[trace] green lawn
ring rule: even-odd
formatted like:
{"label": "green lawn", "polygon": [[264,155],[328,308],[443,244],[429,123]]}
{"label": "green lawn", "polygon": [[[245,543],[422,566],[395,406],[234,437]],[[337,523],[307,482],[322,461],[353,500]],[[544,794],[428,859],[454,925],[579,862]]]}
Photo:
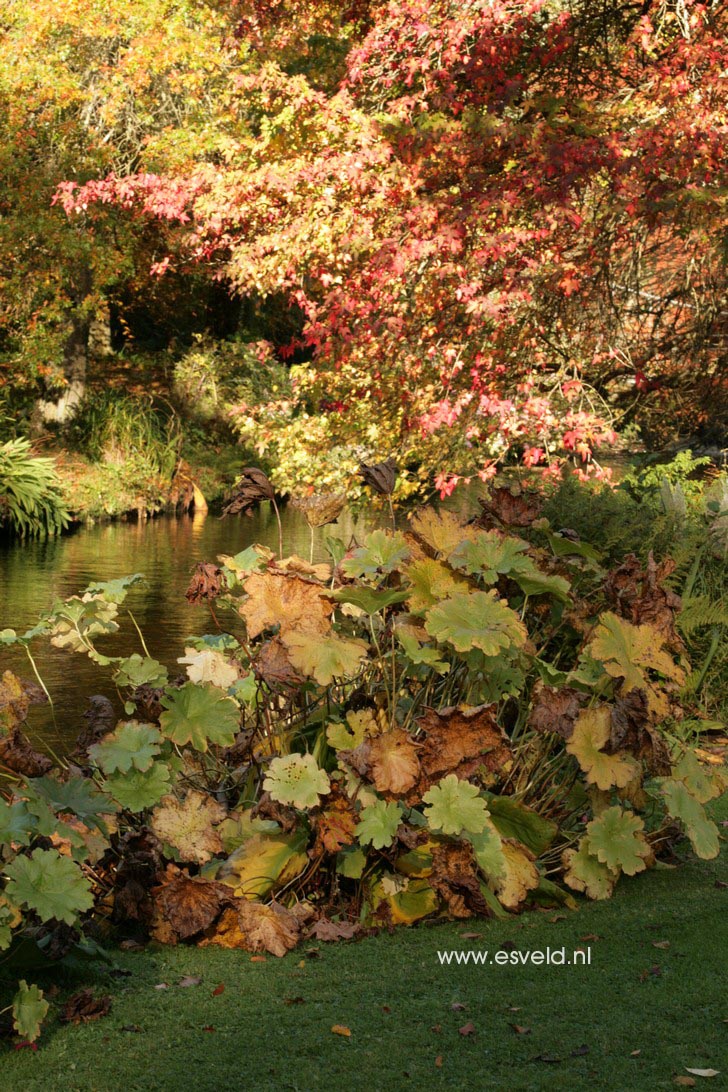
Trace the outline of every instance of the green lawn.
{"label": "green lawn", "polygon": [[[430,1089],[560,1090],[601,1089],[622,1092],[675,1088],[674,1078],[690,1067],[720,1070],[714,1079],[695,1077],[696,1085],[714,1091],[728,1087],[728,893],[728,861],[726,853],[718,862],[689,863],[621,882],[615,899],[567,914],[531,913],[507,922],[482,921],[401,929],[357,943],[330,944],[255,963],[247,953],[183,948],[119,954],[116,963],[129,977],[101,971],[62,983],[61,1001],[68,990],[89,984],[114,996],[111,1015],[89,1026],[63,1027],[51,1020],[36,1052],[0,1047],[1,1092],[117,1092],[232,1089]],[[437,950],[484,947],[494,953],[502,944],[521,952],[579,946],[591,949],[591,966],[440,966]],[[181,989],[177,984],[183,975],[202,976],[199,984]],[[331,1033],[336,1023],[350,1028],[350,1038]],[[476,1030],[465,1037],[458,1030],[469,1023]],[[463,939],[463,932],[478,932],[478,939]]]}

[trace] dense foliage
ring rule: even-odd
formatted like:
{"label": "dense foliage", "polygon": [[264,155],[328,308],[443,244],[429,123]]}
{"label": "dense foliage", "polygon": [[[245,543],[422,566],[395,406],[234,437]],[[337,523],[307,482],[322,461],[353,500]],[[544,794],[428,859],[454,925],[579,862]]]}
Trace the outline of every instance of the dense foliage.
{"label": "dense foliage", "polygon": [[33,455],[28,441],[20,438],[0,445],[0,532],[8,530],[22,538],[35,536],[46,537],[59,533],[68,525],[69,517],[61,496],[58,479],[51,459]]}
{"label": "dense foliage", "polygon": [[[405,532],[376,530],[351,547],[328,535],[331,564],[314,564],[256,547],[197,566],[187,596],[210,610],[218,632],[187,642],[180,679],[145,652],[116,658],[108,647],[132,578],[94,585],[56,607],[29,633],[0,632],[0,642],[27,647],[40,636],[111,669],[124,706],[124,719],[99,700],[69,762],[57,764],[31,748],[22,728],[30,702],[45,698],[41,689],[6,672],[0,691],[0,760],[10,776],[0,807],[2,866],[0,942],[20,970],[32,952],[57,956],[117,933],[175,944],[187,941],[283,954],[305,936],[332,941],[429,916],[505,915],[533,905],[573,904],[571,891],[606,899],[620,878],[653,867],[686,834],[696,855],[710,860],[719,852],[719,832],[704,807],[725,789],[725,778],[694,744],[715,726],[704,711],[703,690],[709,660],[689,662],[695,630],[725,625],[725,609],[689,592],[684,603],[673,587],[675,562],[627,555],[607,569],[603,555],[571,530],[554,530],[534,493],[494,488],[477,522],[465,524],[449,513],[421,509]],[[707,557],[725,554],[725,504],[722,480],[697,505]],[[48,1001],[23,979],[13,1005],[15,1028],[23,1038],[35,1038]],[[237,502],[241,511],[271,494],[264,475],[250,469]],[[369,469],[379,485],[390,485],[386,467]],[[649,473],[634,486],[650,491]]]}
{"label": "dense foliage", "polygon": [[237,424],[276,463],[279,487],[300,480],[338,484],[361,456],[396,454],[409,471],[400,478],[400,495],[415,493],[434,477],[445,493],[464,475],[490,475],[498,461],[514,453],[535,466],[567,453],[587,470],[594,450],[637,413],[653,437],[719,429],[725,401],[725,99],[719,74],[727,20],[724,5],[690,0],[656,0],[641,5],[551,0],[437,0],[360,4],[336,16],[326,4],[311,10],[298,3],[242,4],[225,55],[241,62],[228,86],[230,125],[195,156],[190,168],[107,175],[81,186],[68,180],[57,193],[75,226],[91,214],[94,231],[115,222],[178,224],[175,246],[153,268],[157,272],[205,267],[246,296],[285,294],[305,318],[297,346],[312,358],[295,369],[292,392],[264,406],[241,406]]}

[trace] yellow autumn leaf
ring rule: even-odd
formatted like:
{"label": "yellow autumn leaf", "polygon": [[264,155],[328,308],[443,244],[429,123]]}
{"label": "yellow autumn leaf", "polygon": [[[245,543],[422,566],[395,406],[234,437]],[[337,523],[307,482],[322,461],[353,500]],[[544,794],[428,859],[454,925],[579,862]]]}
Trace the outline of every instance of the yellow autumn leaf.
{"label": "yellow autumn leaf", "polygon": [[477,533],[477,528],[468,528],[449,511],[436,511],[433,507],[428,507],[415,514],[411,523],[411,527],[414,534],[431,548],[446,557],[463,541],[473,538]]}
{"label": "yellow autumn leaf", "polygon": [[[468,591],[468,585],[462,578],[457,576],[443,563],[434,559],[427,558],[411,563],[403,569],[403,575],[411,584],[407,601],[410,610],[415,614],[422,613],[442,600],[459,591]],[[423,639],[427,639],[427,633]]]}
{"label": "yellow autumn leaf", "polygon": [[608,674],[616,678],[623,678],[625,691],[633,689],[647,689],[649,680],[646,672],[652,669],[665,678],[680,684],[685,681],[685,672],[665,649],[663,637],[655,627],[648,624],[634,625],[610,612],[602,615],[595,633],[586,650],[594,659],[601,663]]}
{"label": "yellow autumn leaf", "polygon": [[641,768],[638,762],[630,755],[623,753],[613,755],[604,753],[602,749],[609,741],[611,730],[611,712],[609,706],[602,706],[582,711],[575,723],[572,735],[566,746],[567,751],[576,757],[588,780],[596,784],[599,789],[623,788],[640,777]]}
{"label": "yellow autumn leaf", "polygon": [[221,838],[214,825],[226,818],[226,810],[210,796],[193,789],[181,801],[172,795],[165,796],[152,814],[151,828],[161,842],[170,844],[178,850],[183,861],[204,864],[223,849]]}
{"label": "yellow autumn leaf", "polygon": [[538,887],[540,880],[540,875],[534,862],[535,858],[531,851],[521,844],[510,839],[502,839],[502,850],[506,869],[495,885],[495,893],[501,903],[506,909],[515,910],[519,908],[530,891]]}
{"label": "yellow autumn leaf", "polygon": [[589,899],[599,900],[610,898],[620,872],[612,869],[589,852],[586,839],[582,839],[577,849],[572,848],[565,850],[562,856],[562,863],[565,870],[563,878],[565,883],[574,890],[585,893]]}
{"label": "yellow autumn leaf", "polygon": [[286,633],[283,638],[293,667],[315,680],[322,686],[330,685],[335,678],[351,678],[359,672],[361,661],[368,651],[368,646],[366,642],[358,638],[345,639],[332,632],[327,634],[309,631]]}
{"label": "yellow autumn leaf", "polygon": [[249,637],[254,638],[276,625],[280,625],[281,637],[296,631],[323,635],[330,630],[333,604],[319,586],[296,576],[289,576],[267,572],[251,574],[245,581],[243,586],[248,597],[239,610],[245,620]]}

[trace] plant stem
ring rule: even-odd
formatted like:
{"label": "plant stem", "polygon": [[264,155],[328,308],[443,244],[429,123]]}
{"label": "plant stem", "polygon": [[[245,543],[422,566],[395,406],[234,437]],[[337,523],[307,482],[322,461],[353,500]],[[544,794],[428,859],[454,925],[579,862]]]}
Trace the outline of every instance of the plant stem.
{"label": "plant stem", "polygon": [[279,560],[282,560],[283,556],[283,544],[282,527],[279,509],[274,498],[271,498],[271,502],[276,516],[278,531]]}
{"label": "plant stem", "polygon": [[55,712],[55,708],[53,700],[47,688],[40,675],[30,649],[27,643],[24,647],[34,673],[37,680],[48,700],[51,711],[54,726],[57,731],[58,727]]}
{"label": "plant stem", "polygon": [[136,629],[139,636],[142,647],[145,654],[148,658],[152,659],[152,658],[147,647],[141,630],[132,612],[129,609],[127,612],[132,621],[132,622]]}
{"label": "plant stem", "polygon": [[393,503],[391,494],[388,494],[388,500],[392,522],[393,529],[396,533],[396,521]]}

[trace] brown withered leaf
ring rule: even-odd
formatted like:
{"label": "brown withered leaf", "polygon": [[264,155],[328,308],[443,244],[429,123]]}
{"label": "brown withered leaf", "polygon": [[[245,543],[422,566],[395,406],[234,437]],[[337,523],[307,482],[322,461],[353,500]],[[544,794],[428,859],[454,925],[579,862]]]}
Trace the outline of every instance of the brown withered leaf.
{"label": "brown withered leaf", "polygon": [[415,785],[420,775],[420,766],[417,753],[417,748],[405,731],[399,728],[395,728],[378,736],[367,738],[358,748],[349,752],[340,752],[358,773],[372,781],[379,792],[400,795],[405,793]]}
{"label": "brown withered leaf", "polygon": [[81,759],[87,759],[87,752],[89,747],[103,739],[106,735],[113,731],[117,720],[116,712],[112,703],[105,695],[91,695],[88,701],[88,708],[83,715],[86,724],[79,733],[73,754]]}
{"label": "brown withered leaf", "polygon": [[151,933],[156,938],[168,944],[170,929],[176,941],[185,940],[208,929],[216,919],[223,907],[231,902],[231,891],[230,886],[194,877],[170,864],[167,869],[164,883],[151,891],[156,905]]}
{"label": "brown withered leaf", "polygon": [[375,464],[360,463],[359,472],[365,484],[372,488],[381,495],[392,495],[395,486],[398,470],[398,466],[394,458],[390,457],[386,460]]}
{"label": "brown withered leaf", "polygon": [[260,469],[253,467],[247,467],[242,470],[240,478],[236,483],[229,499],[223,508],[222,516],[241,514],[252,515],[252,511],[261,501],[274,500],[275,494],[272,486],[266,475]]}
{"label": "brown withered leaf", "polygon": [[219,834],[213,827],[226,817],[226,809],[210,796],[192,788],[186,794],[183,800],[179,800],[173,795],[166,795],[152,813],[151,828],[162,843],[169,843],[178,850],[183,861],[203,864],[224,850]]}
{"label": "brown withered leaf", "polygon": [[508,768],[513,756],[507,738],[495,720],[495,706],[448,707],[441,710],[427,709],[417,723],[427,734],[420,751],[422,775],[417,791],[424,792],[434,783],[453,771],[460,779],[467,779],[481,766],[495,774]]}
{"label": "brown withered leaf", "polygon": [[671,769],[669,750],[659,731],[650,725],[652,717],[648,695],[643,690],[632,690],[625,693],[618,693],[611,709],[611,727],[609,745],[609,750],[627,750],[640,759],[644,759],[652,776],[669,776]]}
{"label": "brown withered leaf", "polygon": [[634,689],[625,693],[618,694],[611,709],[611,721],[610,744],[614,749],[625,749],[634,752],[639,748],[643,739],[646,727],[650,719],[648,696],[643,690]]}
{"label": "brown withered leaf", "polygon": [[95,996],[92,989],[87,988],[69,998],[63,1007],[60,1016],[61,1023],[84,1024],[100,1019],[110,1012],[112,1005],[112,999],[109,995]]}
{"label": "brown withered leaf", "polygon": [[669,750],[665,741],[657,729],[648,726],[638,757],[644,758],[651,774],[656,777],[670,776],[672,765]]}
{"label": "brown withered leaf", "polygon": [[447,905],[449,916],[460,919],[470,917],[474,914],[485,916],[489,915],[489,908],[481,893],[477,868],[472,847],[468,842],[456,844],[443,843],[434,847],[432,855],[433,869],[428,881]]}
{"label": "brown withered leaf", "polygon": [[558,735],[567,740],[571,738],[575,722],[586,700],[586,695],[570,687],[554,688],[538,682],[533,690],[533,705],[529,721],[530,727],[539,732],[550,732]]}
{"label": "brown withered leaf", "polygon": [[291,577],[268,572],[252,574],[243,584],[248,597],[239,610],[246,622],[249,638],[254,638],[275,625],[280,625],[281,633],[304,633],[325,634],[330,630],[333,604],[320,587],[298,577]]}
{"label": "brown withered leaf", "polygon": [[488,497],[478,500],[483,512],[477,521],[480,526],[491,527],[496,522],[505,526],[515,526],[522,527],[529,526],[540,514],[543,504],[542,497],[534,492],[513,492],[507,486],[491,489]]}
{"label": "brown withered leaf", "polygon": [[308,496],[291,498],[291,507],[302,512],[310,528],[318,528],[335,522],[345,506],[347,499],[345,493],[314,493]]}
{"label": "brown withered leaf", "polygon": [[266,952],[281,957],[297,945],[301,926],[297,916],[275,902],[268,905],[243,899],[236,899],[233,904],[225,909],[213,931],[201,942],[201,946],[210,945],[233,949],[241,949],[252,952]]}
{"label": "brown withered leaf", "polygon": [[19,727],[15,727],[8,736],[0,736],[0,765],[19,775],[33,778],[42,776],[50,771],[53,767],[53,763],[48,756],[34,750],[29,740]]}
{"label": "brown withered leaf", "polygon": [[120,839],[119,850],[120,859],[114,878],[114,897],[113,920],[118,923],[147,923],[153,915],[153,901],[150,890],[161,880],[161,847],[156,837],[147,828],[139,832],[130,832]]}
{"label": "brown withered leaf", "polygon": [[131,697],[135,707],[134,718],[143,723],[152,723],[157,724],[164,707],[161,703],[161,698],[166,694],[166,687],[154,687],[148,684],[142,684],[133,690]]}
{"label": "brown withered leaf", "polygon": [[275,637],[264,643],[252,662],[252,666],[256,676],[264,681],[269,687],[284,686],[297,686],[301,684],[302,678],[293,667],[284,644],[279,637]]}
{"label": "brown withered leaf", "polygon": [[622,564],[607,575],[604,585],[606,595],[618,614],[636,625],[648,624],[653,626],[664,638],[669,647],[674,651],[683,651],[684,645],[675,627],[675,618],[682,605],[681,597],[664,584],[675,569],[675,562],[670,558],[665,558],[658,566],[650,550],[645,569],[635,554],[628,554]]}
{"label": "brown withered leaf", "polygon": [[351,939],[358,934],[360,930],[359,922],[334,921],[324,918],[320,918],[313,927],[309,935],[313,938],[326,942]]}
{"label": "brown withered leaf", "polygon": [[311,563],[295,555],[283,559],[272,561],[268,567],[269,571],[286,575],[295,575],[313,582],[325,584],[331,580],[332,572],[330,564],[326,563]]}
{"label": "brown withered leaf", "polygon": [[263,792],[251,811],[251,819],[260,818],[277,822],[284,833],[291,833],[298,825],[298,814],[295,809],[274,800],[268,792]]}
{"label": "brown withered leaf", "polygon": [[185,594],[189,604],[197,605],[205,601],[209,601],[218,597],[222,590],[222,572],[219,567],[211,563],[199,562],[196,566]]}
{"label": "brown withered leaf", "polygon": [[355,839],[355,829],[358,819],[347,796],[343,793],[338,783],[332,782],[332,791],[326,799],[326,806],[316,819],[316,840],[314,855],[318,852],[335,853],[347,845],[351,845]]}

